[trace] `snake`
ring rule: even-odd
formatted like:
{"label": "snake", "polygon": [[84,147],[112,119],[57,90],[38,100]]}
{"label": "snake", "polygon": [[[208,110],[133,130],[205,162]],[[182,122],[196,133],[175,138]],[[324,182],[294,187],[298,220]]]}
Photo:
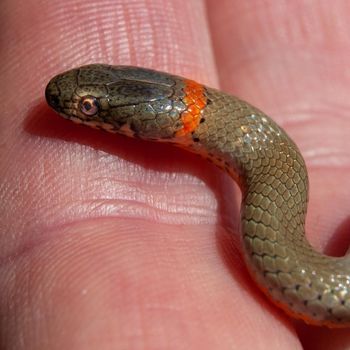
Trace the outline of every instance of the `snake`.
{"label": "snake", "polygon": [[250,275],[269,300],[293,317],[304,321],[308,324],[331,327],[350,327],[350,262],[348,258],[327,256],[315,250],[306,239],[305,224],[308,200],[308,176],[304,160],[297,146],[284,130],[262,111],[239,98],[182,77],[145,68],[129,66],[116,66],[104,64],[90,64],[68,70],[53,77],[46,86],[45,95],[47,103],[63,118],[101,130],[155,142],[165,142],[198,154],[224,171],[238,184],[242,193],[240,224],[243,257]]}

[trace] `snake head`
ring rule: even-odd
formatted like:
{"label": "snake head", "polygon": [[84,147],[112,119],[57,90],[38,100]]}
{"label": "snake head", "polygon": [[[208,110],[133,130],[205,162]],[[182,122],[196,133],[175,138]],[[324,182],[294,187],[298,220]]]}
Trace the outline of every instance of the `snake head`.
{"label": "snake head", "polygon": [[184,126],[182,115],[188,107],[185,100],[186,94],[184,80],[178,77],[143,68],[124,66],[112,66],[101,64],[91,64],[67,71],[52,78],[48,84],[45,93],[48,104],[63,117],[77,123],[112,132],[145,139],[169,141],[174,139],[183,130]]}

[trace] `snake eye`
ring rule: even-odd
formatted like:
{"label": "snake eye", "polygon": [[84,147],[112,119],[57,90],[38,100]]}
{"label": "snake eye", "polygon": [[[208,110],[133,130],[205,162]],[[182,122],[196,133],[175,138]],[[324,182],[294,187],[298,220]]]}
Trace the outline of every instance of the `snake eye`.
{"label": "snake eye", "polygon": [[90,116],[94,115],[98,112],[99,108],[98,100],[95,97],[91,96],[86,96],[82,98],[80,102],[80,109],[83,114]]}

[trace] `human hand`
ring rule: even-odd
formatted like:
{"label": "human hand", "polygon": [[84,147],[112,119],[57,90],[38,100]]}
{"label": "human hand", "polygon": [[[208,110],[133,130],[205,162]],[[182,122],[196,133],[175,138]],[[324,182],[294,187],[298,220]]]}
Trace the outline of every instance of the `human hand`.
{"label": "human hand", "polygon": [[[82,64],[93,62],[140,65],[179,74],[213,86],[218,86],[256,105],[276,119],[296,141],[306,159],[311,184],[308,237],[317,248],[337,253],[345,227],[349,204],[343,188],[350,188],[349,180],[344,171],[350,158],[345,154],[347,90],[347,20],[339,2],[326,9],[318,3],[311,7],[265,2],[207,2],[209,22],[206,22],[204,3],[183,1],[85,2],[48,3],[46,8],[32,0],[21,5],[5,0],[3,42],[1,74],[3,78],[4,111],[1,126],[2,187],[1,192],[2,231],[0,282],[3,287],[0,297],[1,339],[4,348],[20,349],[199,348],[279,349],[311,348],[310,338],[325,349],[348,344],[346,332],[339,331],[330,339],[328,330],[311,328],[294,323],[265,299],[250,279],[241,258],[239,239],[238,193],[232,188],[231,180],[214,168],[194,156],[168,146],[141,142],[82,128],[61,120],[38,101],[49,78],[60,71]],[[334,233],[342,222],[344,229]],[[330,205],[338,209],[330,212]]]}

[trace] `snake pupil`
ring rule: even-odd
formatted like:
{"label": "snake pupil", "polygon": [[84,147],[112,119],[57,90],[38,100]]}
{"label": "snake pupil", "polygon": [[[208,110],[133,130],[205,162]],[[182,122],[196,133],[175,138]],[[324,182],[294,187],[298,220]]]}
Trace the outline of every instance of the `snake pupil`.
{"label": "snake pupil", "polygon": [[90,110],[92,106],[91,105],[89,102],[84,102],[84,107],[88,112]]}

